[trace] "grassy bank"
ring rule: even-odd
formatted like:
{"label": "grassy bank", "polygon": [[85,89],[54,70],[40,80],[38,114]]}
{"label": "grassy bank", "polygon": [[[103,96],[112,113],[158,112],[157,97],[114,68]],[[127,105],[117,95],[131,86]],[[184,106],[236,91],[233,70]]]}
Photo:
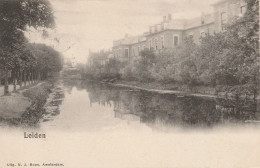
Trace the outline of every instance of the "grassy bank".
{"label": "grassy bank", "polygon": [[[21,90],[12,97],[9,98],[15,101],[14,98],[15,97],[19,96],[29,100],[30,104],[26,109],[15,116],[7,116],[9,117],[4,116],[0,116],[0,121],[10,126],[32,127],[36,127],[38,124],[44,113],[44,106],[48,97],[51,92],[51,88],[53,87],[53,82],[50,80],[38,84],[29,88],[22,90]],[[9,111],[5,111],[5,113],[11,112]]]}

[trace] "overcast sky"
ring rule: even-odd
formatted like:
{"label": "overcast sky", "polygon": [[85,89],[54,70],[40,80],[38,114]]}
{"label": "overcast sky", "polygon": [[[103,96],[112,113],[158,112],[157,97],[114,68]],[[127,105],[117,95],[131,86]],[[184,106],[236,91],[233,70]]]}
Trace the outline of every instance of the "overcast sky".
{"label": "overcast sky", "polygon": [[[79,62],[85,63],[88,55],[89,49],[94,51],[111,48],[114,40],[122,38],[127,33],[130,35],[138,35],[149,30],[149,26],[161,22],[164,15],[171,13],[173,18],[193,18],[201,15],[201,12],[210,12],[211,8],[211,4],[220,0],[142,0],[50,0],[55,11],[56,23],[56,30],[51,32],[50,40],[46,42],[54,46],[67,57],[74,58]],[[52,40],[57,37],[58,40]],[[39,42],[39,39],[38,41],[34,39],[34,41]]]}

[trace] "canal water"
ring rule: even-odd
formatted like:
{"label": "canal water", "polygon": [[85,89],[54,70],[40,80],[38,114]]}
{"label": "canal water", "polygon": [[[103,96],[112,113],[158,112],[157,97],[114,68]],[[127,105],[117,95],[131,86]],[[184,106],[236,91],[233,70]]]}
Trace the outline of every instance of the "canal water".
{"label": "canal water", "polygon": [[146,128],[155,131],[169,132],[178,130],[181,131],[188,131],[200,129],[207,131],[217,128],[254,127],[258,127],[260,119],[260,113],[257,108],[257,102],[249,100],[234,100],[199,97],[179,96],[171,94],[160,94],[120,87],[116,87],[111,85],[94,82],[78,80],[64,80],[57,85],[64,93],[64,99],[60,103],[58,114],[48,116],[41,125],[42,128],[47,127],[54,129],[58,129],[90,131],[117,129],[124,127],[134,129]]}

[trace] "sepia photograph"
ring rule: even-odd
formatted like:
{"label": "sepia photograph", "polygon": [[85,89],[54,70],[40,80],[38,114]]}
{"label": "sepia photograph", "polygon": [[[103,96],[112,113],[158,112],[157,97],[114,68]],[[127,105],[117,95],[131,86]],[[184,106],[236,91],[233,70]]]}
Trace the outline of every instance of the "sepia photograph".
{"label": "sepia photograph", "polygon": [[259,30],[259,0],[0,0],[0,168],[133,168],[260,168],[260,77]]}

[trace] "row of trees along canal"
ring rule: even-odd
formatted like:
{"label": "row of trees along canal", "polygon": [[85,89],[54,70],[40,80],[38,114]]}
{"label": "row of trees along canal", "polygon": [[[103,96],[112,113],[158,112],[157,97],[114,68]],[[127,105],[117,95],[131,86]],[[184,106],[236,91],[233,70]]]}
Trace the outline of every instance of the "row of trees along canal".
{"label": "row of trees along canal", "polygon": [[[35,29],[42,28],[54,28],[55,24],[53,13],[53,10],[49,1],[47,0],[1,0],[0,3],[0,72],[2,71],[4,78],[4,86],[5,84],[4,92],[5,96],[9,92],[8,85],[10,81],[9,79],[9,75],[11,72],[11,81],[13,81],[14,86],[14,90],[16,90],[16,81],[18,81],[19,85],[22,86],[22,81],[24,81],[24,85],[26,85],[26,81],[37,80],[41,80],[46,79],[48,73],[52,71],[57,71],[61,70],[62,66],[62,58],[60,54],[52,48],[43,44],[33,44],[29,43],[24,33],[28,27],[34,27]],[[1,75],[0,78],[1,81]]]}

